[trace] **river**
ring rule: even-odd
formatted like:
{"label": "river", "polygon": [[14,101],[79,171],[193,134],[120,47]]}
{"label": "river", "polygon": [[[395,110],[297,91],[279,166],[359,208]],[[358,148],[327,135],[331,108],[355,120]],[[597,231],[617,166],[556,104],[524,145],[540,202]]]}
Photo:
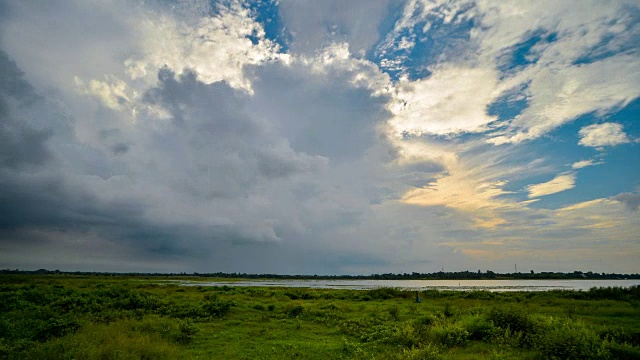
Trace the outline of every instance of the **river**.
{"label": "river", "polygon": [[586,291],[594,287],[621,287],[626,288],[636,285],[640,285],[640,280],[310,280],[242,280],[212,282],[180,281],[183,286],[222,286],[265,287],[313,288],[334,289],[345,289],[364,290],[385,287],[398,288],[408,290],[431,290],[429,289],[463,291],[482,290],[495,292],[516,291],[578,290]]}

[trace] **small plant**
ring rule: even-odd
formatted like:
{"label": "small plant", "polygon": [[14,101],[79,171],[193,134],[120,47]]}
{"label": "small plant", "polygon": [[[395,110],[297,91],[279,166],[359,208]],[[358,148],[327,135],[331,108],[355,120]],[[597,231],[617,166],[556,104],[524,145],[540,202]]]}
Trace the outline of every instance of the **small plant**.
{"label": "small plant", "polygon": [[402,353],[398,354],[397,357],[392,358],[397,359],[422,360],[439,360],[444,359],[438,348],[432,344],[428,344],[428,345],[418,348],[404,349]]}
{"label": "small plant", "polygon": [[432,315],[425,315],[427,316],[423,316],[415,320],[416,325],[422,326],[424,327],[428,327],[432,325],[436,322],[437,318]]}
{"label": "small plant", "polygon": [[179,332],[175,338],[177,342],[182,343],[186,343],[190,342],[199,331],[199,329],[195,326],[191,320],[187,319],[188,320],[179,320]]}
{"label": "small plant", "polygon": [[446,303],[443,311],[443,315],[447,318],[452,317],[454,314],[450,304],[448,303]]}
{"label": "small plant", "polygon": [[397,306],[394,306],[388,309],[388,313],[390,314],[391,318],[397,321],[399,317],[399,310]]}
{"label": "small plant", "polygon": [[275,310],[275,306],[274,304],[270,304],[267,306],[267,310],[269,311],[273,311]]}
{"label": "small plant", "polygon": [[304,307],[301,305],[295,305],[287,310],[287,316],[292,317],[297,317],[303,314],[304,310]]}

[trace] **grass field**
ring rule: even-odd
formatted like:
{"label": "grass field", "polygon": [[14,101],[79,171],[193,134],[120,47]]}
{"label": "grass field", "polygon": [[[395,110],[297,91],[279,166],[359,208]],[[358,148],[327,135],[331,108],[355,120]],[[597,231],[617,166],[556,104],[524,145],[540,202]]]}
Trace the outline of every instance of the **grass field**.
{"label": "grass field", "polygon": [[623,289],[611,288],[579,292],[564,291],[515,293],[428,291],[420,293],[421,303],[415,303],[416,293],[384,288],[373,291],[242,287],[185,287],[173,283],[159,284],[158,278],[47,275],[43,276],[2,275],[0,279],[0,359],[336,359],[640,359],[640,288]]}

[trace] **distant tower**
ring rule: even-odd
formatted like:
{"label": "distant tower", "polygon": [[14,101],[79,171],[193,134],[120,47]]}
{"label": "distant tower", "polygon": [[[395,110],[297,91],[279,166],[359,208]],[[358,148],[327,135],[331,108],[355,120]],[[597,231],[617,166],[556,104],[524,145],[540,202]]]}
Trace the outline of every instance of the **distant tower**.
{"label": "distant tower", "polygon": [[517,268],[517,264],[514,264],[515,269],[515,273],[519,272],[518,271]]}

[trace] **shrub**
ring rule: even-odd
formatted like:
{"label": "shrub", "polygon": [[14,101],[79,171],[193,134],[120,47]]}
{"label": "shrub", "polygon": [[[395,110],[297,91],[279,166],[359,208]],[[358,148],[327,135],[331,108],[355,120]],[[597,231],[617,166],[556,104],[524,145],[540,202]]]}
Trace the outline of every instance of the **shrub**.
{"label": "shrub", "polygon": [[426,315],[414,320],[414,322],[417,326],[428,327],[434,324],[437,320],[434,316],[430,315]]}
{"label": "shrub", "polygon": [[397,359],[420,360],[439,360],[444,359],[438,348],[432,344],[428,344],[428,345],[418,348],[405,349],[400,353],[390,359]]}
{"label": "shrub", "polygon": [[229,301],[218,299],[216,295],[205,295],[205,301],[202,306],[202,308],[206,313],[207,315],[215,317],[221,317],[228,313],[233,303]]}
{"label": "shrub", "polygon": [[452,317],[454,314],[452,308],[451,310],[451,305],[448,303],[446,303],[443,311],[443,315],[448,318],[448,317]]}
{"label": "shrub", "polygon": [[314,298],[315,297],[311,294],[307,292],[299,290],[295,290],[297,291],[291,291],[285,292],[285,296],[287,296],[292,300],[298,300],[300,299],[305,300],[309,300]]}
{"label": "shrub", "polygon": [[381,287],[383,288],[378,288],[366,291],[366,293],[371,299],[382,300],[386,300],[394,298],[407,298],[412,296],[411,293],[394,288],[387,288]]}
{"label": "shrub", "polygon": [[389,307],[388,312],[392,319],[397,320],[398,320],[399,316],[399,310],[397,306],[394,306],[390,308]]}
{"label": "shrub", "polygon": [[188,320],[180,320],[179,325],[179,333],[175,336],[175,340],[180,343],[189,343],[200,330],[195,326],[191,320],[187,319]]}
{"label": "shrub", "polygon": [[255,305],[251,307],[256,310],[264,311],[265,309],[264,305],[260,304],[255,304]]}
{"label": "shrub", "polygon": [[303,314],[304,310],[304,307],[301,305],[297,305],[290,307],[286,312],[289,317],[297,317]]}
{"label": "shrub", "polygon": [[640,359],[640,349],[629,344],[623,344],[612,342],[606,345],[607,349],[611,355],[612,359],[627,359],[631,360],[634,359]]}
{"label": "shrub", "polygon": [[545,357],[553,359],[583,360],[596,359],[606,359],[611,356],[604,344],[595,333],[581,323],[565,320],[561,322],[553,321],[550,325],[537,339],[537,348]]}
{"label": "shrub", "polygon": [[460,320],[460,324],[467,330],[469,334],[469,338],[472,340],[483,340],[488,339],[493,336],[496,329],[492,323],[485,318],[479,315],[471,315],[464,318]]}
{"label": "shrub", "polygon": [[463,327],[459,324],[447,324],[433,329],[433,334],[436,339],[443,345],[447,347],[451,347],[464,345],[469,339],[469,332]]}
{"label": "shrub", "polygon": [[495,293],[483,290],[478,290],[480,291],[471,291],[467,293],[465,293],[464,298],[468,299],[489,300],[493,300],[495,299],[497,295]]}
{"label": "shrub", "polygon": [[411,323],[392,323],[391,325],[387,324],[373,326],[369,326],[363,329],[363,333],[360,337],[361,341],[366,342],[380,342],[405,347],[413,347],[419,344],[420,340],[419,334]]}
{"label": "shrub", "polygon": [[529,348],[533,345],[534,338],[539,330],[539,325],[521,308],[508,307],[504,308],[493,308],[488,315],[488,319],[497,327],[503,330],[503,340],[511,345]]}
{"label": "shrub", "polygon": [[80,324],[73,318],[69,317],[61,317],[59,318],[51,318],[42,324],[40,328],[37,331],[35,338],[36,340],[45,341],[51,338],[60,337],[65,335],[69,333],[73,333],[80,328]]}
{"label": "shrub", "polygon": [[267,306],[267,310],[269,311],[273,311],[275,310],[275,306],[274,304],[270,304]]}
{"label": "shrub", "polygon": [[519,308],[493,308],[488,315],[488,319],[493,322],[494,325],[503,329],[509,329],[514,332],[521,332],[525,334],[534,333],[535,329],[535,324],[529,315]]}

